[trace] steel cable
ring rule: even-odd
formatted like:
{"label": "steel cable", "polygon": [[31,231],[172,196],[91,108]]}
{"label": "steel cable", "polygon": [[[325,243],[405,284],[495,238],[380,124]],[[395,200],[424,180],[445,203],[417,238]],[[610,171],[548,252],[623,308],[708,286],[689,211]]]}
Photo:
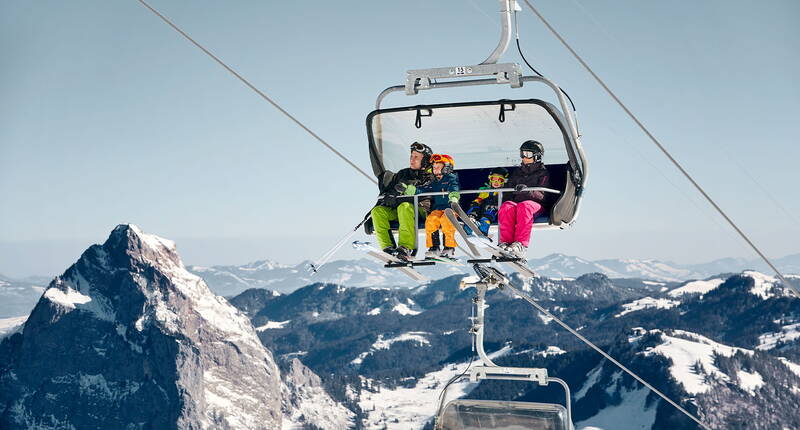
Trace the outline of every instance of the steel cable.
{"label": "steel cable", "polygon": [[579,333],[574,329],[562,321],[534,300],[511,285],[507,283],[506,287],[533,306],[548,317],[552,319],[580,340],[638,381],[690,418],[703,428],[710,430],[710,428],[692,414],[636,374]]}
{"label": "steel cable", "polygon": [[373,183],[377,185],[377,180],[363,170],[327,142],[295,117],[287,111],[271,98],[238,73],[207,49],[192,38],[158,11],[143,0],[136,0],[139,2],[190,42],[210,57],[216,62],[238,79],[262,98],[268,102],[279,111],[309,134],[332,152]]}
{"label": "steel cable", "polygon": [[582,58],[550,24],[538,10],[527,0],[523,0],[528,7],[543,23],[548,29],[588,72],[595,80],[638,126],[695,188],[731,226],[741,237],[777,275],[784,285],[792,291],[799,298],[800,292],[792,283],[791,284],[771,261],[738,226],[727,214],[694,179],[649,130],[643,124],[616,95]]}

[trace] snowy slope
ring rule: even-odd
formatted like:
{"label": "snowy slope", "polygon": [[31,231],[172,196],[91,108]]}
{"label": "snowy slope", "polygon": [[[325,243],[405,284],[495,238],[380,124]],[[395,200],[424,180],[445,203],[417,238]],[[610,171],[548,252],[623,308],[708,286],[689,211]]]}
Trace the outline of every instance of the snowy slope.
{"label": "snowy slope", "polygon": [[719,369],[715,364],[715,356],[731,357],[738,352],[750,355],[754,352],[745,349],[727,346],[713,341],[701,335],[680,330],[672,330],[669,335],[659,330],[651,330],[640,334],[661,334],[661,343],[642,352],[645,356],[656,354],[669,358],[672,363],[669,369],[671,376],[682,385],[684,390],[691,395],[695,395],[707,392],[713,387],[712,381],[730,382],[733,378]]}
{"label": "snowy slope", "polygon": [[[188,266],[189,271],[202,277],[217,294],[230,297],[250,288],[265,288],[287,293],[303,286],[315,283],[331,283],[359,287],[408,287],[419,285],[398,271],[383,268],[383,264],[371,259],[335,260],[322,267],[313,277],[309,271],[309,260],[293,266],[267,260],[258,261],[239,266]],[[739,272],[753,266],[751,261],[731,259],[721,260],[705,265],[683,265],[651,259],[608,259],[591,261],[578,257],[561,254],[551,254],[541,258],[529,258],[528,263],[531,268],[542,276],[558,279],[575,278],[588,273],[601,273],[611,278],[636,278],[654,281],[677,282],[704,278],[726,272]],[[431,279],[438,279],[455,274],[472,272],[469,267],[439,264],[433,267],[419,267],[419,271]],[[784,258],[789,268],[794,268],[795,255]],[[796,259],[800,267],[800,254]]]}
{"label": "snowy slope", "polygon": [[[379,382],[365,378],[362,381],[362,393],[359,403],[367,415],[364,423],[366,429],[400,428],[405,429],[421,429],[435,414],[438,407],[438,398],[441,389],[453,376],[463,373],[467,368],[469,363],[453,363],[445,366],[439,370],[428,373],[418,379],[413,387],[398,387],[391,389],[380,386]],[[466,381],[451,385],[448,391],[448,400],[462,397],[471,391],[477,385]],[[505,347],[488,355],[493,359],[503,356],[511,351],[511,347]]]}

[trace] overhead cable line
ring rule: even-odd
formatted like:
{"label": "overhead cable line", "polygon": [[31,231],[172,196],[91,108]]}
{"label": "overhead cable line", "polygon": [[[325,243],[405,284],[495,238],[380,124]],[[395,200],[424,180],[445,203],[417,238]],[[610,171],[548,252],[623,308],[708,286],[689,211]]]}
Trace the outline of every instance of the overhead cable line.
{"label": "overhead cable line", "polygon": [[377,180],[368,174],[304,124],[267,95],[234,70],[211,52],[196,41],[167,18],[143,0],[136,0],[139,2],[190,42],[206,54],[257,94],[318,141],[332,152],[373,183],[377,184]]}
{"label": "overhead cable line", "polygon": [[800,292],[793,284],[788,281],[777,267],[770,260],[711,197],[704,189],[685,169],[617,96],[583,59],[566,41],[561,35],[528,0],[522,0],[528,7],[543,23],[548,29],[590,74],[595,80],[638,126],[658,148],[716,210],[775,273],[785,286],[789,288],[796,296],[800,298]]}
{"label": "overhead cable line", "polygon": [[666,401],[690,418],[703,428],[709,430],[711,429],[694,415],[682,407],[628,368],[615,359],[602,349],[587,339],[567,324],[562,321],[529,296],[518,290],[510,284],[504,285],[518,296],[526,301],[548,317],[551,318],[568,331],[608,360]]}
{"label": "overhead cable line", "polygon": [[[519,27],[516,10],[514,13],[515,35],[517,49],[520,56],[526,65],[536,74],[540,77],[545,77],[529,63],[522,51],[520,41],[519,31]],[[576,107],[573,101],[567,92],[560,87],[559,86],[559,90],[566,96],[572,106],[572,110],[576,112]]]}

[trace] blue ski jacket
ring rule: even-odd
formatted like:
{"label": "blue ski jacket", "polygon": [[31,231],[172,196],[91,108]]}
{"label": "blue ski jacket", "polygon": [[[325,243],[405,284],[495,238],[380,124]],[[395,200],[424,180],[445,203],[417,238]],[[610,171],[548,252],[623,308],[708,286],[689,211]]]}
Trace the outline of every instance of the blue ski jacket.
{"label": "blue ski jacket", "polygon": [[[417,187],[417,193],[434,192],[457,192],[460,190],[460,186],[457,174],[453,173],[450,173],[437,180],[434,175],[430,183],[423,185]],[[433,196],[432,202],[430,210],[443,210],[450,207],[448,194],[438,196]]]}

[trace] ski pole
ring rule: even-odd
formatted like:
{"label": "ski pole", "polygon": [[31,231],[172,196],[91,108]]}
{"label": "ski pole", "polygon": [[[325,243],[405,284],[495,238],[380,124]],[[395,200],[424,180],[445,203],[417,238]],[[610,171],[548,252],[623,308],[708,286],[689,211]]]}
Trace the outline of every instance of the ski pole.
{"label": "ski pole", "polygon": [[325,265],[342,246],[349,241],[353,234],[359,230],[371,217],[371,208],[365,215],[364,219],[350,231],[328,251],[324,254],[316,261],[313,263],[309,263],[309,269],[311,272],[311,276],[317,273],[320,268]]}

